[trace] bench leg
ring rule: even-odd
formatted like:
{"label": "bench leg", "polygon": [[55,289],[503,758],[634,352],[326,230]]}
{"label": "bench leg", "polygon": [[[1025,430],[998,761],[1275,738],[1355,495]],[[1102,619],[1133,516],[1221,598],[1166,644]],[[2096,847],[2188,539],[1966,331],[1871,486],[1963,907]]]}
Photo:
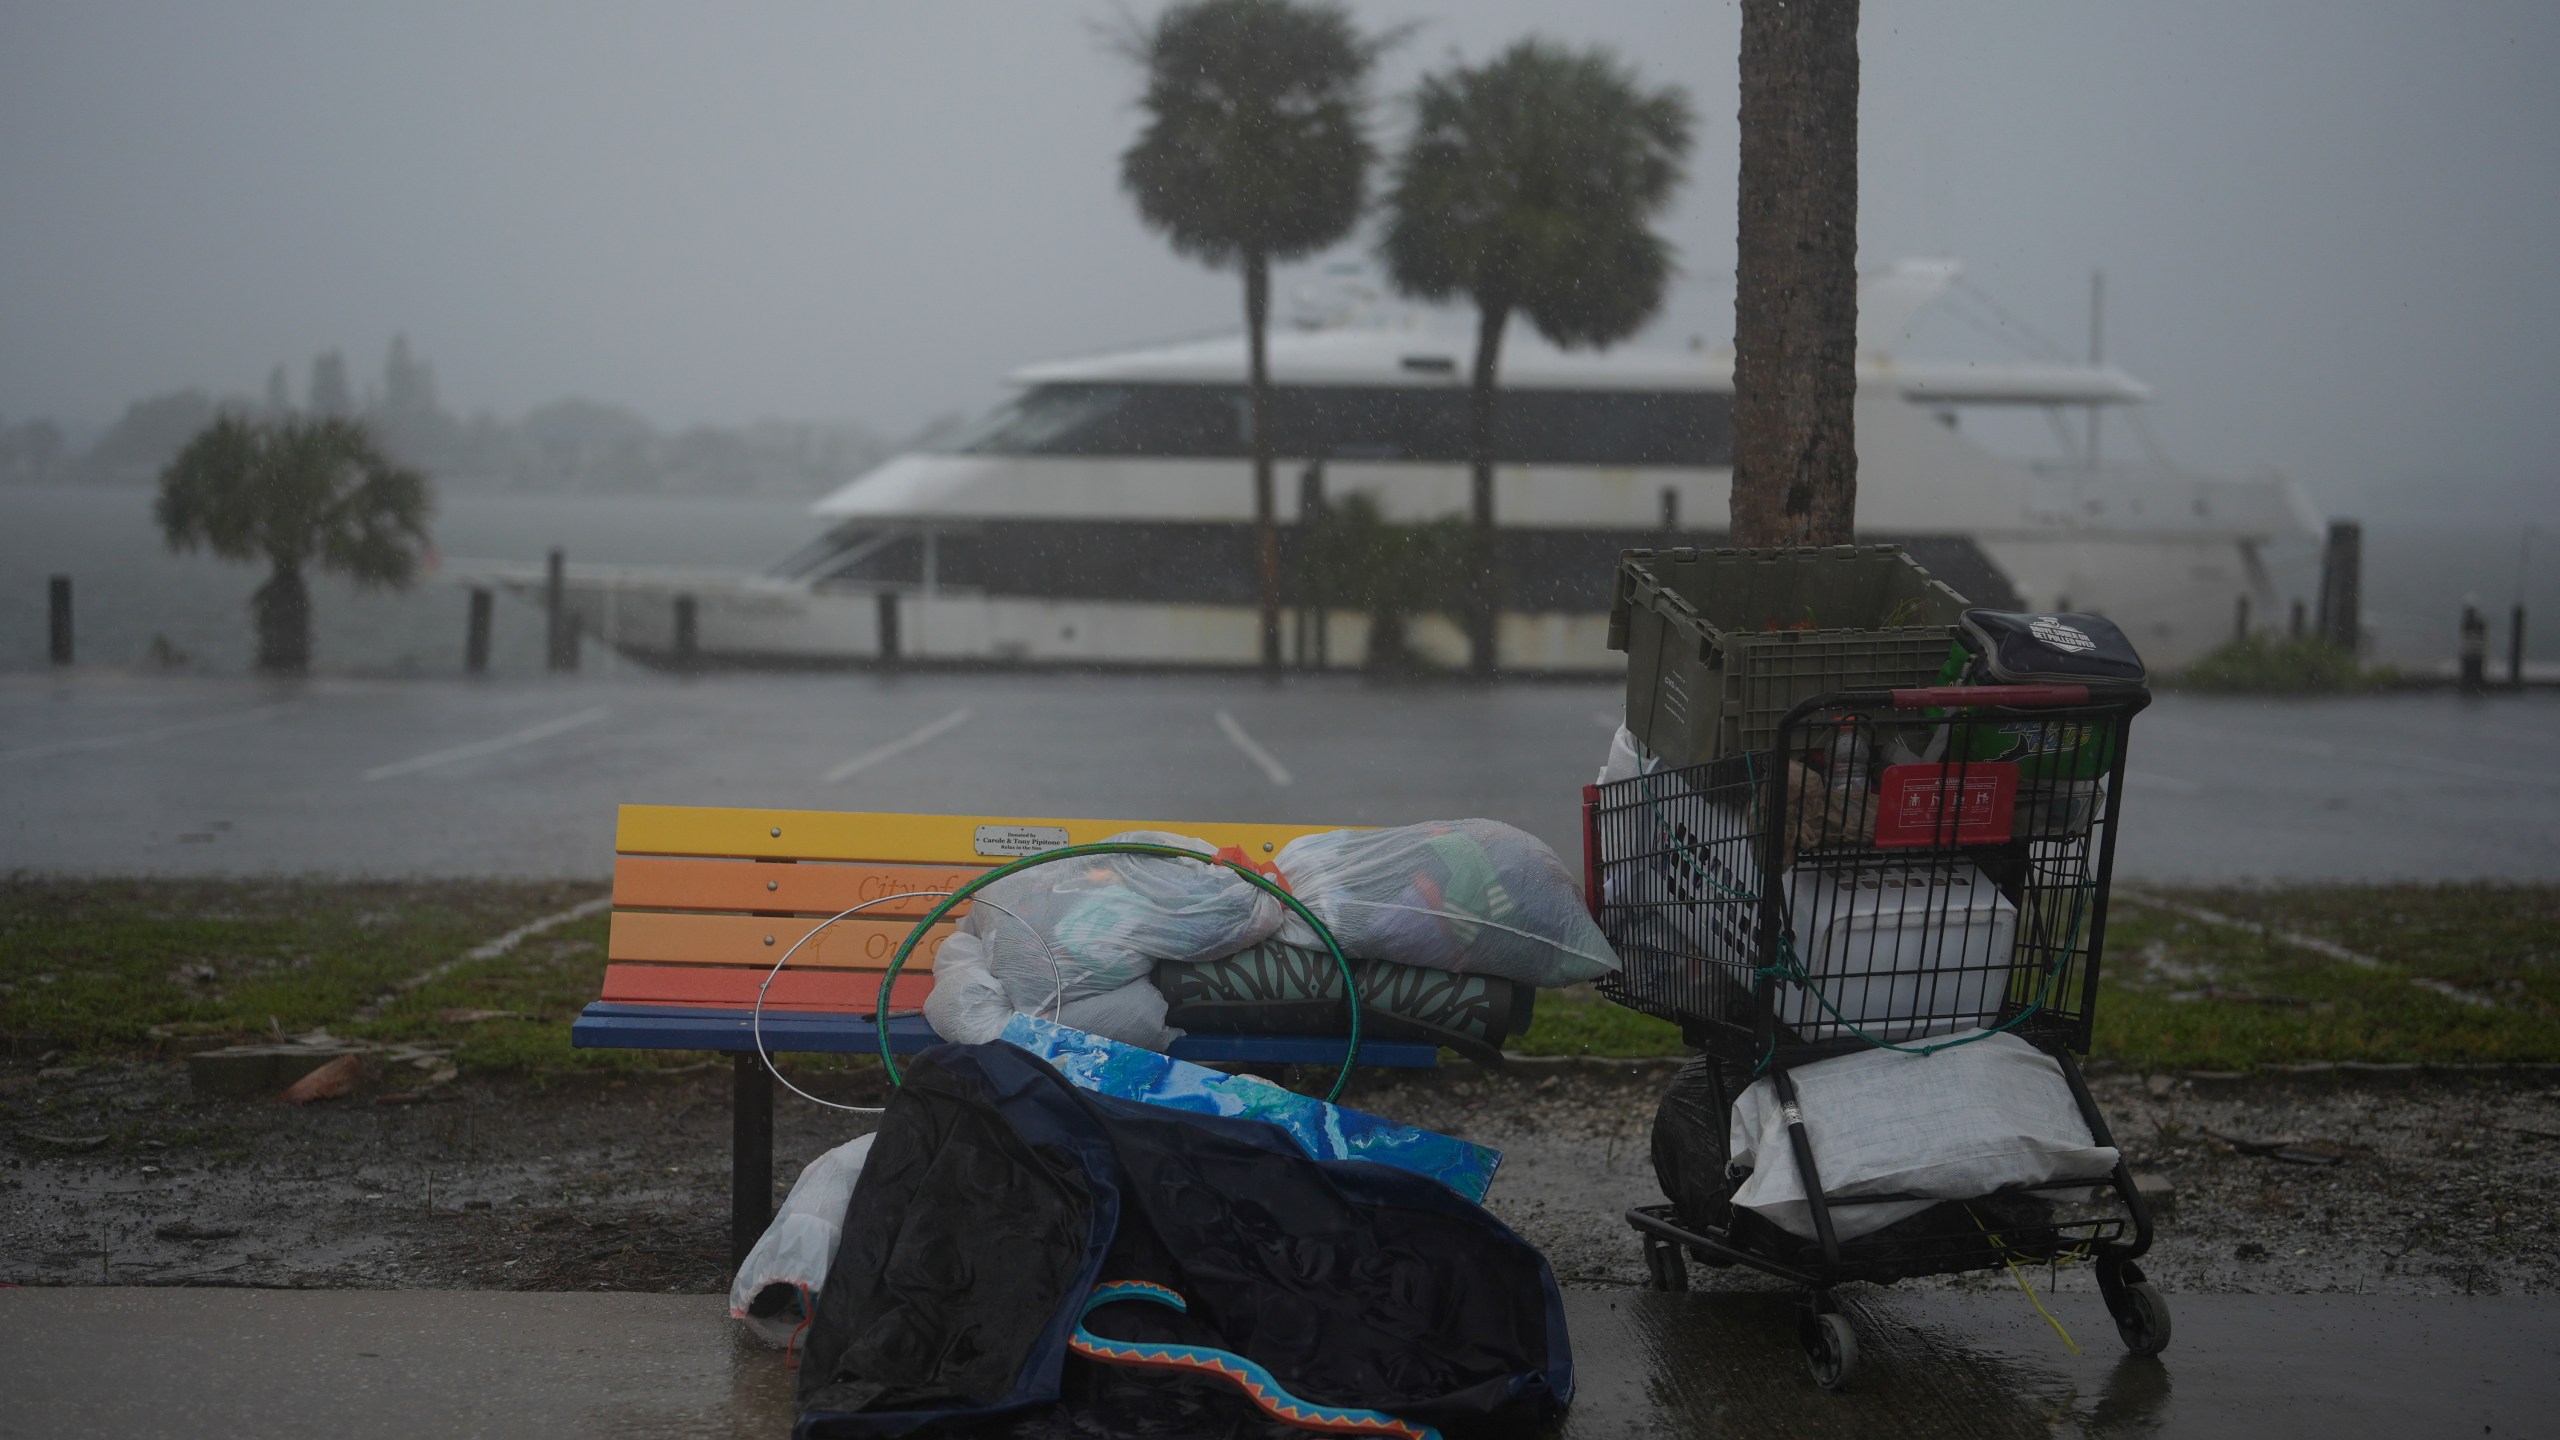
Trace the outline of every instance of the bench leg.
{"label": "bench leg", "polygon": [[759,1054],[744,1053],[733,1056],[733,1158],[731,1267],[740,1266],[771,1221],[773,1178],[773,1081]]}

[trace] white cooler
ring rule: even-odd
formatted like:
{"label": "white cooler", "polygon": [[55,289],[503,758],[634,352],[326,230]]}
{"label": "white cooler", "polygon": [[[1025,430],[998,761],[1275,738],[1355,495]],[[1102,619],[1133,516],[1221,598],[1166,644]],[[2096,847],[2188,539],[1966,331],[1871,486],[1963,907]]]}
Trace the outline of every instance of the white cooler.
{"label": "white cooler", "polygon": [[1774,998],[1777,1017],[1808,1041],[1846,1037],[1844,1018],[1873,1038],[1897,1041],[1975,1028],[1992,1022],[2007,995],[2017,928],[2017,910],[1976,866],[1958,863],[1900,869],[1863,869],[1843,878],[1802,866],[1788,875],[1794,959],[1830,1001],[1831,1009],[1799,985],[1782,985]]}

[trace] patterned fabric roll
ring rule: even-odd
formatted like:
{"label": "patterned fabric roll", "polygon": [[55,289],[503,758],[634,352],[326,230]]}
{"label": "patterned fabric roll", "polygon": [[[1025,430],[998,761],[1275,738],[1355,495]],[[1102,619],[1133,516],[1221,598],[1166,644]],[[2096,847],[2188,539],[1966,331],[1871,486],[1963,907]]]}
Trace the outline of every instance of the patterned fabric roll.
{"label": "patterned fabric roll", "polygon": [[[1328,952],[1270,941],[1207,963],[1159,963],[1154,976],[1168,1003],[1167,1023],[1183,1029],[1216,1033],[1339,1035],[1348,1027],[1340,969]],[[1534,991],[1501,977],[1458,973],[1381,961],[1353,959],[1360,994],[1365,1038],[1438,1044],[1485,1064],[1500,1064],[1502,1038],[1528,1028]]]}

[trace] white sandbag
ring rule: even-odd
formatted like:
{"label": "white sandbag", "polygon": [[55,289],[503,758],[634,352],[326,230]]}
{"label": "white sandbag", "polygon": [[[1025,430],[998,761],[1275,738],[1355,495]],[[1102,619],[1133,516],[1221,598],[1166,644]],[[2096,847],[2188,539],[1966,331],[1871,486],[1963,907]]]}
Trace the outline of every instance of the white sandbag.
{"label": "white sandbag", "polygon": [[[1094,855],[1039,865],[988,885],[958,928],[984,943],[984,963],[1018,1012],[1047,1015],[1057,1006],[1147,980],[1158,961],[1206,961],[1249,947],[1277,931],[1285,912],[1279,901],[1225,866],[1143,855]],[[1135,830],[1110,839],[1168,845],[1210,856],[1215,848],[1197,838]]]}
{"label": "white sandbag", "polygon": [[[2117,1150],[2096,1144],[2057,1062],[2014,1035],[1994,1034],[1925,1056],[1874,1048],[1792,1069],[1805,1127],[1827,1197],[1907,1193],[1927,1200],[1831,1206],[1835,1234],[1845,1241],[1925,1210],[1931,1200],[1974,1198],[2008,1185],[2106,1179],[2118,1161]],[[1747,1087],[1732,1109],[1729,1153],[1734,1164],[1752,1169],[1733,1199],[1801,1237],[1817,1234],[1773,1081],[1764,1076]]]}
{"label": "white sandbag", "polygon": [[[1281,848],[1275,863],[1294,895],[1323,921],[1349,956],[1457,972],[1494,975],[1533,986],[1558,988],[1618,970],[1619,962],[1590,915],[1563,862],[1542,842],[1515,827],[1487,819],[1465,819],[1370,831],[1330,831],[1302,837]],[[1291,915],[1282,939],[1304,947],[1321,944],[1304,922]]]}
{"label": "white sandbag", "polygon": [[819,1156],[804,1168],[774,1218],[738,1270],[730,1294],[730,1314],[776,1349],[788,1346],[811,1312],[840,1242],[849,1200],[875,1137],[866,1134]]}

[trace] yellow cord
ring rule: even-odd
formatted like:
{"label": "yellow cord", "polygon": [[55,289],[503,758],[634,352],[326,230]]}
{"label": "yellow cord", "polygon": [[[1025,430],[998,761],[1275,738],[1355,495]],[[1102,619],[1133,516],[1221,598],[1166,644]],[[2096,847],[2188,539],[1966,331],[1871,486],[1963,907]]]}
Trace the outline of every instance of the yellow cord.
{"label": "yellow cord", "polygon": [[2084,1352],[2060,1321],[2046,1308],[2024,1272],[2009,1256],[2007,1248],[1998,1235],[1990,1231],[1968,1205],[1965,1211],[1990,1242],[2006,1267],[2036,1310],[2052,1327],[2068,1350],[2076,1356]]}

